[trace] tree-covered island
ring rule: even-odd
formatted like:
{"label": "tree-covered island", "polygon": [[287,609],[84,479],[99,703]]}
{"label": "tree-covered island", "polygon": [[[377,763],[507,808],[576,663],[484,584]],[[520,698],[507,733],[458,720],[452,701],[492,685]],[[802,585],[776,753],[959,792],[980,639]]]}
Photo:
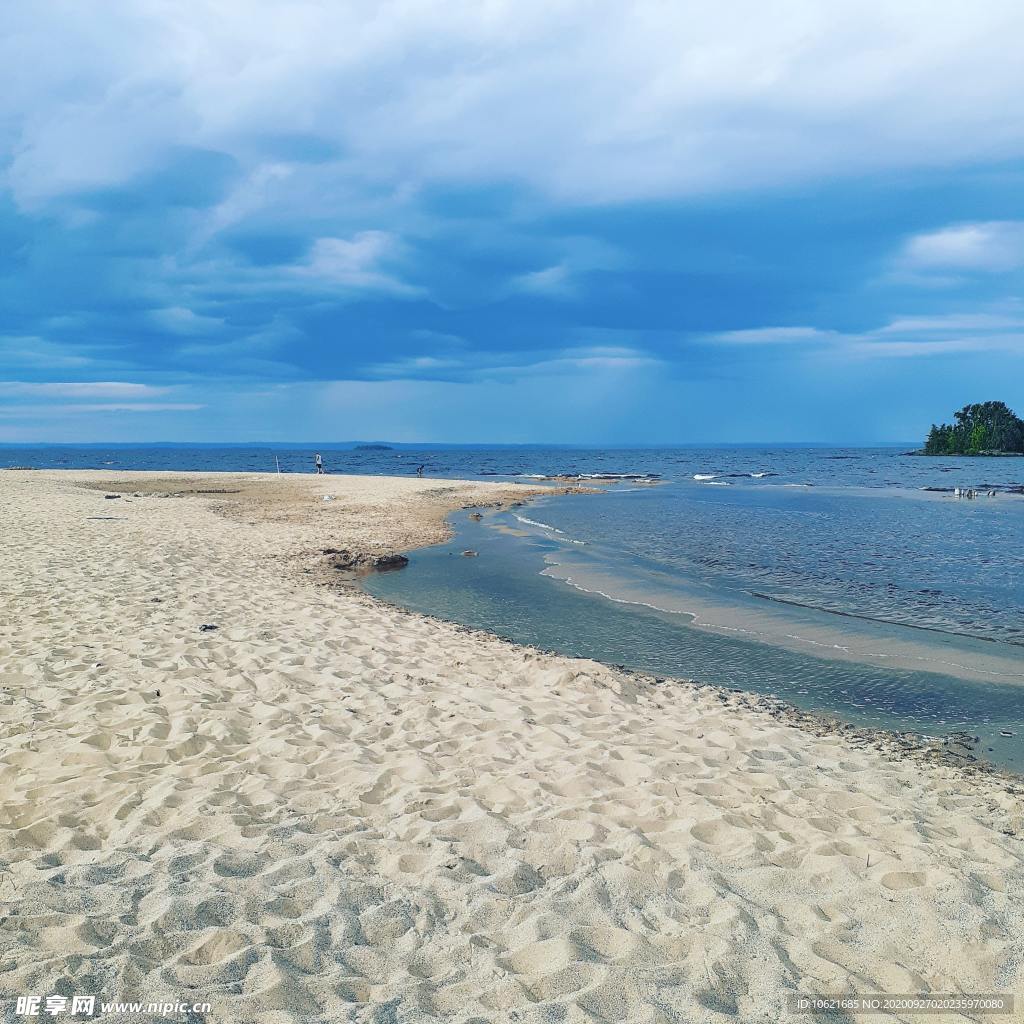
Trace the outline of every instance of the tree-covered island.
{"label": "tree-covered island", "polygon": [[984,403],[967,405],[954,414],[954,424],[932,425],[923,449],[913,454],[940,456],[945,455],[980,456],[1005,455],[1024,455],[1024,422],[1013,413],[1004,402],[990,401]]}

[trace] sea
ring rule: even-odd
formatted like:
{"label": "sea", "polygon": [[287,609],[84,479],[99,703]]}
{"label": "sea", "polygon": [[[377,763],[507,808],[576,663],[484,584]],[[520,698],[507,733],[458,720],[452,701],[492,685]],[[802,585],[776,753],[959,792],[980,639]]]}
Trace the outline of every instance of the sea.
{"label": "sea", "polygon": [[[318,449],[329,472],[412,475],[422,466],[425,477],[500,480],[530,486],[554,476],[579,477],[580,492],[533,499],[513,508],[453,514],[450,541],[411,553],[406,569],[365,578],[367,592],[400,606],[487,630],[523,643],[655,674],[763,694],[855,725],[938,737],[964,732],[977,737],[977,756],[1016,773],[1024,770],[1024,458],[925,458],[905,454],[905,449],[752,446],[613,449],[546,447],[340,447],[305,444],[270,446],[0,446],[0,466],[148,470],[309,472]],[[956,488],[977,492],[977,497],[957,497]]]}

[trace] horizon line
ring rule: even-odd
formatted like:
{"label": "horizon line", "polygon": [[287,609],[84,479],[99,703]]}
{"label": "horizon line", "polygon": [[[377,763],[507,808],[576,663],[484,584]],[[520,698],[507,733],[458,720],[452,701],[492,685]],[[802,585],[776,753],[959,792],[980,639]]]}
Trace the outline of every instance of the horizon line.
{"label": "horizon line", "polygon": [[277,441],[254,439],[241,441],[214,440],[210,441],[181,440],[121,441],[0,441],[0,447],[15,448],[54,447],[108,447],[119,448],[170,447],[273,447],[295,448],[320,447],[345,449],[369,445],[386,445],[392,448],[434,447],[439,448],[518,448],[522,447],[596,449],[659,449],[709,447],[746,447],[755,446],[778,447],[898,447],[921,443],[912,440],[837,441],[779,440],[715,441],[710,440],[659,442],[644,441],[616,442],[513,441],[508,442],[474,441],[400,441],[383,439],[353,440],[299,440]]}

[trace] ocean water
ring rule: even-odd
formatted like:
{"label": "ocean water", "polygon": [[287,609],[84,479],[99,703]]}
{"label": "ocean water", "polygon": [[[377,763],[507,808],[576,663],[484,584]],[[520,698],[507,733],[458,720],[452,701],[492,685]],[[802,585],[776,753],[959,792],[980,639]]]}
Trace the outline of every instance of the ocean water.
{"label": "ocean water", "polygon": [[[414,552],[406,570],[366,578],[367,591],[397,604],[496,632],[521,642],[653,672],[773,695],[857,724],[937,735],[964,730],[981,737],[977,753],[1002,766],[1024,768],[1024,459],[930,459],[902,455],[899,449],[757,448],[594,450],[534,447],[356,449],[322,445],[327,470],[337,473],[413,474],[422,463],[426,475],[533,481],[560,472],[594,477],[650,474],[657,483],[613,479],[601,493],[544,498],[476,520],[461,512],[452,518],[457,534],[449,543]],[[311,468],[314,444],[270,447],[0,447],[0,464],[64,468],[306,472]],[[954,487],[975,488],[985,495],[971,500],[953,497]]]}

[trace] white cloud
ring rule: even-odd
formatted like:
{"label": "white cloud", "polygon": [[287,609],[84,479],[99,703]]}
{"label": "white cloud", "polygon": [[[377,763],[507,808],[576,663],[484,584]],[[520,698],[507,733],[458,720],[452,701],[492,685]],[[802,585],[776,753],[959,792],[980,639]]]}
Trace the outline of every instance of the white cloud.
{"label": "white cloud", "polygon": [[206,407],[202,403],[152,400],[167,396],[174,388],[124,381],[47,382],[19,381],[0,381],[0,418],[7,420],[44,419],[50,421],[65,415],[83,415],[109,413],[152,413],[197,411]]}
{"label": "white cloud", "polygon": [[613,376],[629,372],[664,367],[662,361],[640,350],[632,348],[596,346],[566,349],[528,362],[499,367],[491,373],[517,376],[534,375],[565,375],[576,377],[580,374],[602,375],[609,374]]}
{"label": "white cloud", "polygon": [[186,335],[207,334],[221,332],[225,326],[224,319],[196,313],[187,307],[176,306],[166,307],[152,311],[151,317],[158,326],[173,333]]}
{"label": "white cloud", "polygon": [[402,245],[395,235],[382,231],[363,231],[348,239],[328,237],[315,240],[306,262],[294,268],[296,274],[317,279],[330,286],[339,286],[345,290],[386,292],[395,295],[412,296],[421,293],[419,289],[405,283],[384,269],[386,265],[396,262],[402,255]]}
{"label": "white cloud", "polygon": [[[176,146],[218,150],[237,159],[245,181],[206,227],[213,231],[264,203],[278,184],[260,140],[299,132],[325,141],[335,153],[332,181],[368,193],[431,181],[518,181],[561,199],[592,201],[663,197],[890,168],[1010,158],[1024,154],[1024,63],[1018,59],[1024,8],[1009,0],[893,4],[887,0],[785,0],[772,4],[749,0],[712,4],[570,0],[553,6],[545,0],[456,0],[442,7],[424,0],[395,0],[385,6],[310,2],[289,5],[223,0],[73,6],[56,0],[40,0],[7,10],[0,50],[8,85],[0,99],[0,144],[9,155],[7,181],[21,204],[35,204],[80,189],[120,183],[159,165]],[[306,198],[311,209],[332,199],[324,184]],[[302,181],[291,182],[292,195],[302,195]]]}
{"label": "white cloud", "polygon": [[192,247],[197,247],[218,233],[245,220],[248,216],[259,211],[278,197],[281,187],[287,185],[295,170],[293,166],[278,162],[266,164],[257,164],[242,183],[234,188],[227,197],[209,212],[201,228],[192,239]]}
{"label": "white cloud", "polygon": [[51,422],[56,414],[63,415],[67,414],[80,415],[102,413],[146,413],[199,411],[206,406],[196,403],[121,403],[112,402],[108,403],[63,403],[58,406],[47,404],[25,404],[0,407],[0,418],[10,419],[43,418]]}
{"label": "white cloud", "polygon": [[600,239],[584,236],[575,236],[552,240],[549,244],[558,250],[561,255],[557,262],[537,270],[514,276],[509,283],[509,291],[559,298],[569,298],[577,296],[581,291],[587,274],[592,271],[622,267],[627,262],[624,253]]}
{"label": "white cloud", "polygon": [[438,357],[423,355],[402,358],[369,366],[365,371],[369,376],[385,379],[412,379],[424,377],[442,376],[466,369],[466,363],[463,359]]}
{"label": "white cloud", "polygon": [[88,347],[78,346],[67,346],[33,335],[0,335],[0,368],[32,369],[36,368],[49,370],[79,368],[87,366],[96,361],[88,353]]}
{"label": "white cloud", "polygon": [[808,326],[759,328],[718,333],[697,338],[699,342],[739,346],[798,346],[797,351],[809,357],[825,355],[861,359],[884,358],[907,358],[989,352],[994,353],[1024,354],[1024,330],[1024,320],[1002,313],[983,312],[922,316],[902,316],[871,330],[847,333]]}
{"label": "white cloud", "polygon": [[830,343],[843,337],[833,331],[827,331],[805,326],[779,326],[736,330],[716,333],[707,336],[702,340],[716,344],[754,346],[768,345],[809,344],[819,345],[825,343]]}
{"label": "white cloud", "polygon": [[1002,314],[977,313],[975,314],[954,314],[914,317],[900,317],[878,330],[879,334],[991,330],[1000,330],[1024,328],[1024,318]]}
{"label": "white cloud", "polygon": [[913,272],[944,271],[993,272],[1012,270],[1024,266],[1024,221],[990,221],[953,225],[931,232],[916,235],[908,240],[899,258],[899,266]]}
{"label": "white cloud", "polygon": [[559,264],[544,269],[516,276],[511,281],[511,290],[534,294],[554,296],[566,296],[572,294],[576,291],[570,275],[570,269],[564,264]]}
{"label": "white cloud", "polygon": [[662,361],[639,349],[622,346],[576,346],[549,351],[533,350],[514,352],[490,352],[482,351],[440,355],[419,355],[369,366],[363,371],[370,376],[383,379],[490,380],[520,378],[541,375],[557,376],[587,374],[624,373],[662,366]]}
{"label": "white cloud", "polygon": [[0,395],[13,396],[29,396],[63,398],[114,398],[127,399],[146,398],[167,393],[170,389],[166,387],[158,387],[132,382],[110,381],[80,382],[40,382],[0,381]]}
{"label": "white cloud", "polygon": [[1024,334],[991,334],[987,335],[959,335],[942,338],[918,338],[910,337],[903,340],[888,340],[871,334],[851,342],[848,351],[853,354],[868,357],[916,358],[943,355],[954,355],[968,353],[993,353],[1024,354]]}

